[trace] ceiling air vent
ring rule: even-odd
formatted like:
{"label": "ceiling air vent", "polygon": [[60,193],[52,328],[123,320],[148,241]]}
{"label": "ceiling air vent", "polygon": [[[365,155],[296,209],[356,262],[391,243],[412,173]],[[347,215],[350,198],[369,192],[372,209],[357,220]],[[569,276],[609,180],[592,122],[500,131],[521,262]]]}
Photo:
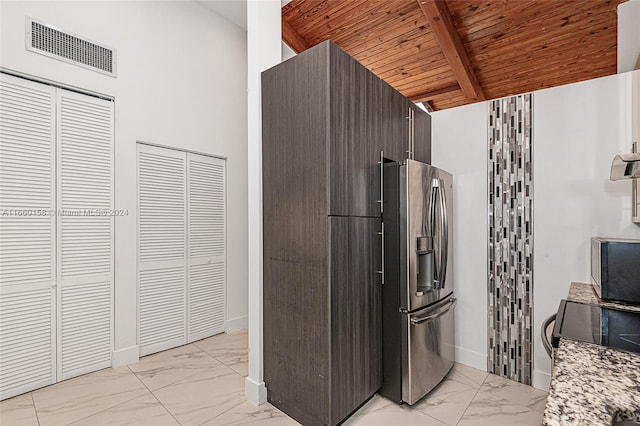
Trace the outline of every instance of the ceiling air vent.
{"label": "ceiling air vent", "polygon": [[71,33],[67,33],[55,27],[42,24],[27,17],[26,28],[26,49],[44,55],[112,76],[116,77],[116,51],[110,47],[94,42]]}

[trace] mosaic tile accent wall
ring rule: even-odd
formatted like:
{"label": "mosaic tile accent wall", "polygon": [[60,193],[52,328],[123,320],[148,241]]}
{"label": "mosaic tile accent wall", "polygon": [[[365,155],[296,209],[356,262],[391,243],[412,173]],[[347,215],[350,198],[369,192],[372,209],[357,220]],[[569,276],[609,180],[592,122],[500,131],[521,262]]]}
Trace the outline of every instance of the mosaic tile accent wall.
{"label": "mosaic tile accent wall", "polygon": [[488,308],[489,331],[488,371],[525,384],[531,384],[532,368],[533,281],[532,270],[533,263],[532,212],[532,94],[528,94],[496,100],[489,102],[488,161]]}

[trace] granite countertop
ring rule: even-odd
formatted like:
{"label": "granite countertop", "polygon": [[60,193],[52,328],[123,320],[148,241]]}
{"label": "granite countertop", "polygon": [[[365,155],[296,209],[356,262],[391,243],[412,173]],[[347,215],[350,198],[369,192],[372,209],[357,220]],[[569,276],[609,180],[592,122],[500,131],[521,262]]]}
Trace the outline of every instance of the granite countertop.
{"label": "granite countertop", "polygon": [[640,306],[625,305],[616,303],[608,302],[600,300],[591,284],[573,282],[571,284],[567,300],[581,303],[594,304],[606,307],[616,308],[640,312]]}
{"label": "granite countertop", "polygon": [[[613,421],[630,420],[640,421],[640,355],[616,350],[595,345],[566,339],[561,339],[555,354],[551,383],[542,424],[549,426],[564,425],[611,425]],[[579,283],[572,283],[567,300],[621,308],[618,304],[600,302],[591,285]]]}

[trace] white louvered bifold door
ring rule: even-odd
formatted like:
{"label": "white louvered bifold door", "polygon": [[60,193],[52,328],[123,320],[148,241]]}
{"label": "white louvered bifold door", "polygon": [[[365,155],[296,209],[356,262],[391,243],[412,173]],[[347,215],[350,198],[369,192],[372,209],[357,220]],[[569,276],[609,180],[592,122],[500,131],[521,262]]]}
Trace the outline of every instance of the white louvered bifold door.
{"label": "white louvered bifold door", "polygon": [[58,89],[57,139],[58,209],[58,280],[60,284],[58,304],[58,379],[61,380],[110,366],[112,345],[113,257],[113,102]]}
{"label": "white louvered bifold door", "polygon": [[56,382],[55,338],[55,216],[51,213],[55,208],[55,88],[0,74],[0,400]]}
{"label": "white louvered bifold door", "polygon": [[188,323],[189,341],[194,341],[225,331],[226,248],[225,185],[225,161],[221,159],[188,153],[188,177],[187,181],[188,195]]}
{"label": "white louvered bifold door", "polygon": [[139,326],[139,343],[141,356],[178,346],[186,343],[187,331],[186,306],[187,302],[186,287],[186,153],[138,144],[138,244]]}

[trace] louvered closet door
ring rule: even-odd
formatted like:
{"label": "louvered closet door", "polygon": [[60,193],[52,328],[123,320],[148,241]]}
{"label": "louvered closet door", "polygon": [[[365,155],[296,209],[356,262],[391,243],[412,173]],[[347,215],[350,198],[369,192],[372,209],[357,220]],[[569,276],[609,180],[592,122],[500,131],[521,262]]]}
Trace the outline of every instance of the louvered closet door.
{"label": "louvered closet door", "polygon": [[55,216],[50,213],[55,207],[55,88],[0,74],[0,400],[56,382],[55,340]]}
{"label": "louvered closet door", "polygon": [[188,325],[189,341],[195,341],[224,331],[225,327],[226,248],[225,185],[225,160],[188,153],[187,157],[188,161],[188,274]]}
{"label": "louvered closet door", "polygon": [[186,343],[187,332],[186,307],[187,303],[186,284],[186,153],[143,145],[138,145],[138,217],[139,233],[138,238],[139,278],[139,335],[140,355],[145,355],[181,345]]}
{"label": "louvered closet door", "polygon": [[58,308],[58,378],[61,380],[110,366],[112,342],[113,254],[113,218],[110,211],[113,207],[113,102],[58,89],[57,139],[58,207],[60,211],[58,218],[58,280],[60,284]]}

